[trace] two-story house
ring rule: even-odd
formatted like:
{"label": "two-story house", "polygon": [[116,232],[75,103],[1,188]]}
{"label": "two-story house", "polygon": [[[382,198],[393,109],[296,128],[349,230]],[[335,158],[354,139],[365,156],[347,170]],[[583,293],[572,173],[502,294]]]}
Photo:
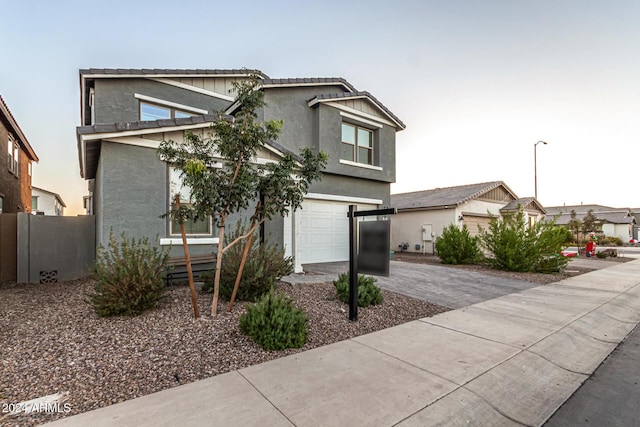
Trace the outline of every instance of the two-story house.
{"label": "two-story house", "polygon": [[59,194],[37,187],[32,187],[31,213],[38,215],[60,216],[64,216],[64,209],[66,206],[62,198]]}
{"label": "two-story house", "polygon": [[0,213],[31,212],[31,198],[32,162],[38,162],[38,157],[3,99],[0,95]]}
{"label": "two-story house", "polygon": [[[76,129],[81,176],[89,181],[91,210],[96,216],[96,241],[105,245],[111,229],[117,235],[124,231],[130,237],[159,237],[161,245],[172,244],[175,255],[181,252],[181,241],[178,227],[162,215],[169,210],[172,196],[182,190],[179,175],[171,166],[159,160],[155,151],[162,140],[181,141],[186,130],[205,135],[217,111],[232,115],[235,110],[232,82],[246,78],[246,70],[80,69],[82,126]],[[256,161],[276,160],[285,150],[298,154],[301,147],[309,147],[316,151],[322,150],[330,156],[322,181],[314,184],[306,196],[301,209],[284,218],[276,218],[265,225],[261,234],[271,241],[284,246],[288,255],[294,256],[297,272],[307,263],[348,260],[348,204],[357,204],[360,209],[388,206],[390,202],[390,185],[395,179],[395,153],[396,133],[406,127],[401,120],[371,94],[359,91],[343,78],[272,79],[255,69],[260,78],[266,104],[259,113],[259,118],[284,120],[281,138],[261,150]],[[188,225],[188,243],[193,253],[211,253],[218,237],[212,220]]]}

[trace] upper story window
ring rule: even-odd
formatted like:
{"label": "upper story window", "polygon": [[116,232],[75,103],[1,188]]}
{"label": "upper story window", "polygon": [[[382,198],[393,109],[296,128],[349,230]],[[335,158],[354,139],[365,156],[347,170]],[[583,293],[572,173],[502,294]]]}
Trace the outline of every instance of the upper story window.
{"label": "upper story window", "polygon": [[32,211],[34,211],[38,210],[38,196],[32,196],[31,207]]}
{"label": "upper story window", "polygon": [[8,159],[8,170],[15,175],[18,176],[19,172],[19,153],[20,151],[18,143],[14,141],[10,136],[7,143]]}
{"label": "upper story window", "polygon": [[373,131],[356,125],[346,123],[342,123],[342,142],[341,159],[369,165],[374,165],[373,146]]}
{"label": "upper story window", "polygon": [[145,102],[140,102],[140,120],[145,121],[165,119],[180,118],[190,117],[194,115],[193,113],[172,108],[153,104]]}
{"label": "upper story window", "polygon": [[[175,208],[174,199],[176,194],[180,194],[180,204],[190,204],[191,188],[183,183],[180,176],[181,172],[180,170],[172,167],[169,168],[170,190],[171,208]],[[202,221],[188,221],[184,222],[185,230],[186,235],[209,235],[212,233],[211,229],[212,224],[211,217],[209,217]],[[179,224],[177,220],[170,220],[170,235],[180,235],[181,233]]]}

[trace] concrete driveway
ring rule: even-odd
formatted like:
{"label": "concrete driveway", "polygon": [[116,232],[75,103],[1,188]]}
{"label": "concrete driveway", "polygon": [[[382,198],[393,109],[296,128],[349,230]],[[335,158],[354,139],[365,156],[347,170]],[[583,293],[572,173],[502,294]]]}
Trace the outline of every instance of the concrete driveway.
{"label": "concrete driveway", "polygon": [[[442,266],[390,261],[390,277],[377,277],[377,284],[382,288],[454,309],[461,308],[480,302],[534,287],[539,286],[538,284],[517,280],[503,278],[478,272]],[[281,279],[290,283],[319,282],[335,280],[340,273],[348,271],[348,262],[339,262],[337,263],[322,263],[305,265],[306,276],[294,274]]]}

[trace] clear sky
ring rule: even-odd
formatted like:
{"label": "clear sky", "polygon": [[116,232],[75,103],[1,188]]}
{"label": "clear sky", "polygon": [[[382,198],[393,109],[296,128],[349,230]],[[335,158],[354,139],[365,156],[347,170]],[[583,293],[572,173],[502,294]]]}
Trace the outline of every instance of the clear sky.
{"label": "clear sky", "polygon": [[407,129],[397,134],[397,182],[392,185],[392,193],[502,180],[521,198],[534,195],[534,144],[541,139],[549,143],[537,146],[538,199],[546,206],[583,203],[640,209],[640,1],[544,0],[333,1],[255,1],[233,2],[193,0],[188,2],[119,0],[95,1],[4,0],[0,10],[3,65],[0,69],[0,92],[41,160],[34,168],[33,185],[59,193],[67,204],[66,214],[80,214],[87,185],[79,176],[75,129],[80,124],[79,68],[257,68],[273,78],[306,77],[344,77],[359,90],[369,91],[406,123]]}

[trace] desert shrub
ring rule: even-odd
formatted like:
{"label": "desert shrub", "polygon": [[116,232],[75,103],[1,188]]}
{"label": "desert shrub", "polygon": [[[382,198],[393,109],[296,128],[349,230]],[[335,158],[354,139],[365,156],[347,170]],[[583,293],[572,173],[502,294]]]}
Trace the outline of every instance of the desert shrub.
{"label": "desert shrub", "polygon": [[[293,258],[284,256],[284,248],[280,248],[278,245],[258,242],[257,236],[254,236],[254,240],[248,254],[236,299],[244,301],[255,301],[270,290],[281,277],[293,273]],[[225,252],[223,256],[220,283],[220,297],[225,299],[230,300],[245,246],[240,242]],[[203,292],[213,292],[215,269],[201,277],[204,281]],[[238,223],[234,232],[225,238],[229,242],[246,233],[245,227]]]}
{"label": "desert shrub", "polygon": [[481,233],[481,240],[490,255],[487,259],[487,263],[495,268],[509,271],[550,273],[562,270],[568,262],[567,258],[558,255],[571,232],[563,227],[556,227],[555,220],[547,221],[539,221],[532,225],[527,224],[521,207],[516,214],[506,214],[501,218],[492,218],[489,225],[489,229]]}
{"label": "desert shrub", "polygon": [[596,252],[596,257],[597,257],[601,259],[607,258],[609,255],[609,253],[601,251],[602,252]]}
{"label": "desert shrub", "polygon": [[307,341],[307,316],[303,311],[295,307],[291,299],[285,295],[279,294],[272,288],[269,292],[263,295],[256,304],[249,305],[245,314],[241,315],[239,323],[241,331],[250,337],[264,349],[268,351],[302,347]]}
{"label": "desert shrub", "polygon": [[604,236],[600,238],[599,239],[599,244],[603,246],[623,246],[624,242],[619,237],[613,236]]}
{"label": "desert shrub", "polygon": [[91,277],[96,281],[93,293],[88,294],[88,301],[99,316],[136,315],[147,309],[154,307],[165,294],[166,287],[163,280],[163,276],[168,260],[168,249],[164,250],[155,245],[150,245],[147,238],[128,240],[123,232],[118,242],[111,231],[107,249],[100,245]]}
{"label": "desert shrub", "polygon": [[472,264],[477,262],[483,257],[480,249],[480,238],[477,236],[470,236],[467,226],[463,225],[462,229],[453,224],[451,224],[443,230],[442,235],[437,238],[435,245],[436,253],[444,264]]}
{"label": "desert shrub", "polygon": [[[370,276],[358,275],[358,307],[367,307],[371,305],[377,305],[382,303],[383,299],[380,288],[375,284],[376,279]],[[349,273],[341,273],[337,280],[333,282],[340,300],[345,303],[349,303]]]}

